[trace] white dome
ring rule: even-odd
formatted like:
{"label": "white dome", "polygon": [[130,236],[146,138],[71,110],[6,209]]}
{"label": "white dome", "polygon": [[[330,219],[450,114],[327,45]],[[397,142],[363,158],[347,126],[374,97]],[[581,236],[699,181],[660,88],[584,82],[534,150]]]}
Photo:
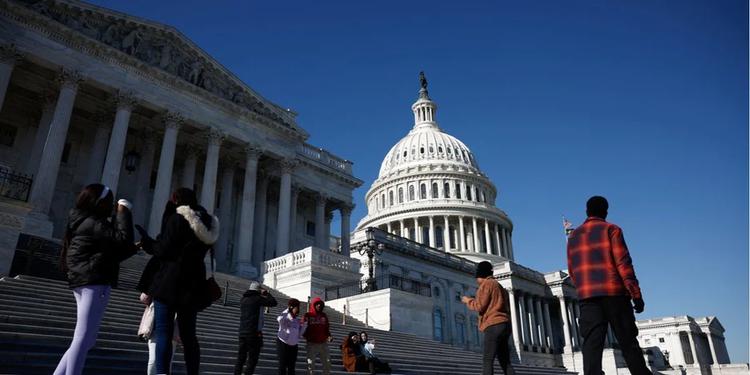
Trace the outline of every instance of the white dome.
{"label": "white dome", "polygon": [[443,164],[448,163],[461,165],[471,169],[476,173],[479,173],[479,167],[470,149],[462,142],[456,138],[442,131],[436,126],[427,126],[413,129],[402,139],[391,148],[382,162],[378,178],[381,179],[398,170],[412,166],[429,164],[432,160]]}

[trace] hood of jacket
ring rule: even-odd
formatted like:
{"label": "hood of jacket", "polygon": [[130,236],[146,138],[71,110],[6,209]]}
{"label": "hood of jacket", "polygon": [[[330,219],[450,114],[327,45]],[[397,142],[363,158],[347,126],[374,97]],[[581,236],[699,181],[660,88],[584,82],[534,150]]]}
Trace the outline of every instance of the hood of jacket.
{"label": "hood of jacket", "polygon": [[323,300],[319,297],[314,297],[311,301],[309,305],[308,310],[309,315],[316,315],[319,313],[315,310],[314,306],[318,303],[322,304],[325,308],[325,304]]}
{"label": "hood of jacket", "polygon": [[[196,236],[200,241],[207,245],[213,245],[217,240],[220,232],[219,225],[219,220],[214,216],[209,214],[201,207],[192,207],[185,205],[177,207],[176,212],[185,219]],[[206,222],[210,223],[210,230],[206,223]]]}

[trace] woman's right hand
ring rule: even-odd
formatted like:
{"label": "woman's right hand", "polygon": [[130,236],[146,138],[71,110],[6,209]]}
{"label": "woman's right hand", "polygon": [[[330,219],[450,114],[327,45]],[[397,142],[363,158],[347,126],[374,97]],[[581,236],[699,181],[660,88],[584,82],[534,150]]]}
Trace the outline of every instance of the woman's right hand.
{"label": "woman's right hand", "polygon": [[149,295],[145,293],[141,293],[139,298],[142,303],[148,306],[149,305],[150,305],[152,301],[152,297]]}

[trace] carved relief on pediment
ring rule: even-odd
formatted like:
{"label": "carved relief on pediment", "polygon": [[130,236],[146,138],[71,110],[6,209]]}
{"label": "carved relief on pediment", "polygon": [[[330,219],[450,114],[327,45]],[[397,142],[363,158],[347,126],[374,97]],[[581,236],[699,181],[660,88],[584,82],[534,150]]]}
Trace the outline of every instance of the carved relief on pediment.
{"label": "carved relief on pediment", "polygon": [[90,10],[74,8],[66,4],[43,0],[20,0],[25,6],[91,38],[136,58],[151,66],[156,67],[220,97],[258,114],[279,122],[289,125],[285,120],[244,88],[237,84],[225,73],[213,65],[201,52],[194,49],[170,31],[94,12]]}

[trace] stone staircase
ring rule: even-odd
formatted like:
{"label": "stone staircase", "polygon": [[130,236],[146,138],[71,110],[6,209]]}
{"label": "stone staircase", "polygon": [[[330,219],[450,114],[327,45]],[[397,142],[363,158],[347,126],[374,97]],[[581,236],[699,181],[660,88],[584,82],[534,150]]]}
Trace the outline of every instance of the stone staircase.
{"label": "stone staircase", "polygon": [[[76,311],[75,300],[64,281],[21,275],[0,279],[0,374],[50,374],[70,342],[75,324]],[[407,334],[366,328],[364,324],[348,317],[346,326],[341,324],[342,314],[328,309],[334,341],[330,346],[333,374],[344,374],[338,345],[347,332],[367,330],[378,343],[376,351],[382,359],[388,361],[396,374],[476,375],[481,373],[481,354]],[[90,351],[84,374],[144,374],[147,361],[147,346],[135,336],[143,310],[134,287],[146,258],[137,255],[123,264],[119,288],[113,290],[95,347]],[[227,297],[199,314],[197,330],[201,347],[201,374],[231,374],[236,356],[239,315],[239,300],[247,284],[245,280],[229,275],[217,274],[217,282],[228,290]],[[265,340],[256,374],[276,374],[275,336],[277,325],[275,319],[289,298],[276,291],[271,291],[280,303],[266,315],[264,331]],[[516,365],[518,374],[573,374],[562,368],[547,368]],[[305,345],[301,342],[297,366],[298,372],[305,373]],[[185,374],[181,351],[175,355],[174,374]],[[496,373],[502,373],[496,363]],[[320,365],[316,364],[319,373]]]}

